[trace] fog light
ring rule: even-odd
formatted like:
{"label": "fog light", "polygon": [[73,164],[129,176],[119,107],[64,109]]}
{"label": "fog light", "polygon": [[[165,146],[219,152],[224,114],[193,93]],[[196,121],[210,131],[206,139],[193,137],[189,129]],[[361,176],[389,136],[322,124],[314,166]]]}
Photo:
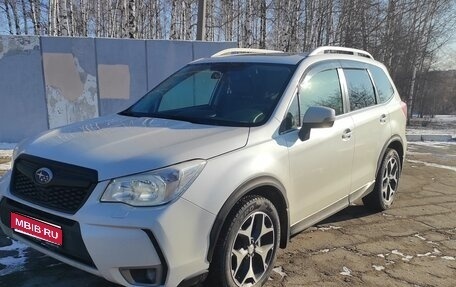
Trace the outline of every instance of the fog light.
{"label": "fog light", "polygon": [[144,268],[120,269],[121,273],[128,282],[129,283],[134,285],[136,284],[140,284],[144,286],[158,286],[161,282],[161,266],[157,266],[152,268]]}

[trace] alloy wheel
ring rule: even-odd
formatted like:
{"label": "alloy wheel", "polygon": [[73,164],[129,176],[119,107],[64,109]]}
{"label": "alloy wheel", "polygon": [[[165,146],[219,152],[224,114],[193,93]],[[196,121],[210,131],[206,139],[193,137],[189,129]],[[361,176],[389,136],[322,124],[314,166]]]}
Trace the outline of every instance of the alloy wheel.
{"label": "alloy wheel", "polygon": [[383,171],[382,182],[382,189],[381,191],[383,200],[386,204],[390,204],[393,200],[398,186],[399,172],[399,165],[397,160],[395,157],[391,157],[388,161]]}
{"label": "alloy wheel", "polygon": [[252,286],[259,282],[266,272],[273,259],[275,244],[275,232],[272,219],[265,212],[255,212],[245,219],[240,228],[233,243],[231,254],[231,274],[237,286],[241,286],[245,287]]}

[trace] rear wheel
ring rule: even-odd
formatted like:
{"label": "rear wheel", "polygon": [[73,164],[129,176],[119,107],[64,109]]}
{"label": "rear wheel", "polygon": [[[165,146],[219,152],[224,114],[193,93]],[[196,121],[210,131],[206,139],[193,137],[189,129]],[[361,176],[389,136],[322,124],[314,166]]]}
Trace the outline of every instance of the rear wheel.
{"label": "rear wheel", "polygon": [[377,174],[374,190],[370,194],[363,198],[364,205],[370,209],[377,211],[382,211],[388,209],[392,205],[396,195],[398,187],[399,179],[401,171],[401,163],[400,158],[396,150],[392,149],[387,149],[380,168]]}
{"label": "rear wheel", "polygon": [[226,222],[217,244],[210,270],[208,286],[234,287],[255,286],[262,286],[269,276],[274,264],[280,236],[280,227],[277,210],[269,200],[259,196],[247,196],[239,201],[234,207],[232,212]]}

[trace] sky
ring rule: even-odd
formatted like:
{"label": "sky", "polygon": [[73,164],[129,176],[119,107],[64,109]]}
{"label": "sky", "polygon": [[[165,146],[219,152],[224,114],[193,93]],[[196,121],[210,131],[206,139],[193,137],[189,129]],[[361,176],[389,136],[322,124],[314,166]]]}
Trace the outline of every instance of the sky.
{"label": "sky", "polygon": [[437,54],[437,58],[436,61],[433,66],[433,69],[438,70],[456,70],[456,29],[452,36],[449,40],[447,44],[443,46]]}

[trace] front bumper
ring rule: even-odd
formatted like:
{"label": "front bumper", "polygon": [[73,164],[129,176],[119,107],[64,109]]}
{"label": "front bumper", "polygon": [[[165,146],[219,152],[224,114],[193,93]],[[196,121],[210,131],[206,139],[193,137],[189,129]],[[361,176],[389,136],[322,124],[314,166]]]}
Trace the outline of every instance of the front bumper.
{"label": "front bumper", "polygon": [[[91,273],[105,278],[110,281],[127,286],[147,286],[132,282],[131,277],[123,275],[125,270],[153,268],[160,271],[163,276],[160,284],[150,286],[177,286],[182,282],[205,272],[209,267],[206,257],[209,244],[209,235],[215,216],[192,203],[182,198],[168,205],[157,207],[134,207],[119,203],[100,203],[99,199],[108,183],[104,182],[98,184],[83,207],[73,215],[51,210],[30,203],[13,196],[9,191],[9,174],[0,183],[1,216],[0,225],[6,235],[26,243],[37,250],[68,264]],[[10,227],[9,216],[12,210],[62,227],[64,240],[62,248],[12,231]]]}

